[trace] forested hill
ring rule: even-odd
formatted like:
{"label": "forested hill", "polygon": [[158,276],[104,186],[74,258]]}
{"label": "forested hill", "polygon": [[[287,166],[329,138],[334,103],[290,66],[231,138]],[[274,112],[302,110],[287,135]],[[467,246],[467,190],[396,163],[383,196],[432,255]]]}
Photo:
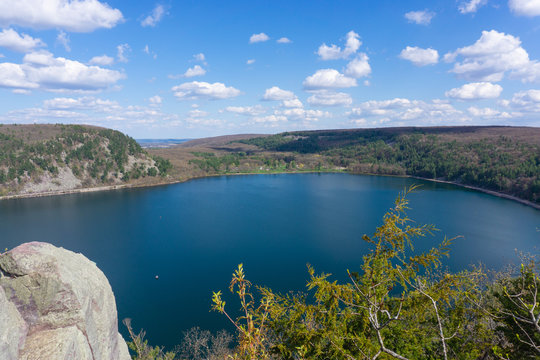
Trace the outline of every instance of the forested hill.
{"label": "forested hill", "polygon": [[157,183],[170,167],[170,163],[160,158],[150,156],[131,138],[117,131],[97,127],[73,125],[0,125],[0,196],[64,191],[85,188],[115,185]]}
{"label": "forested hill", "polygon": [[540,204],[540,128],[520,127],[430,127],[428,128],[392,128],[312,131],[288,132],[266,137],[261,137],[240,141],[267,151],[281,153],[295,153],[299,156],[313,154],[321,155],[321,162],[336,165],[356,173],[365,173],[415,176],[454,182],[504,193]]}

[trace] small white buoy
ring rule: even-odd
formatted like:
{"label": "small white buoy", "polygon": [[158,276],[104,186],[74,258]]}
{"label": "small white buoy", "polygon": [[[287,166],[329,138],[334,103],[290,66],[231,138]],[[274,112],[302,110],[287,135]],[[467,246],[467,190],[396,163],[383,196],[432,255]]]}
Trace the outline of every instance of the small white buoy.
{"label": "small white buoy", "polygon": [[157,275],[156,274],[155,279],[159,279],[159,276]]}

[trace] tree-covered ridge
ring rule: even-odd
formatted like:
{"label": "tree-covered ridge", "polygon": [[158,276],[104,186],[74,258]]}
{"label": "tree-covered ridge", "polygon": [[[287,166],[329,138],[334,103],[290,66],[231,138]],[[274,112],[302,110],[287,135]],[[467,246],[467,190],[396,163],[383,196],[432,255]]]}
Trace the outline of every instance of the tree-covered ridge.
{"label": "tree-covered ridge", "polygon": [[[34,183],[38,184],[42,182],[57,178],[62,171],[71,173],[72,180],[79,181],[82,187],[113,184],[148,176],[153,177],[166,174],[171,164],[162,159],[152,159],[139,145],[134,139],[115,130],[74,125],[58,125],[53,129],[59,134],[52,136],[43,135],[43,139],[31,141],[15,131],[6,131],[0,132],[0,193],[6,194],[19,192],[26,185]],[[43,128],[47,131],[51,128]]]}
{"label": "tree-covered ridge", "polygon": [[458,132],[453,133],[444,128],[437,130],[413,129],[377,129],[349,131],[325,131],[285,133],[266,137],[262,137],[241,141],[247,144],[255,145],[268,151],[285,152],[292,152],[300,154],[319,154],[335,165],[344,167],[353,172],[398,175],[408,175],[454,182],[509,194],[540,204],[540,145],[510,136],[463,136]]}

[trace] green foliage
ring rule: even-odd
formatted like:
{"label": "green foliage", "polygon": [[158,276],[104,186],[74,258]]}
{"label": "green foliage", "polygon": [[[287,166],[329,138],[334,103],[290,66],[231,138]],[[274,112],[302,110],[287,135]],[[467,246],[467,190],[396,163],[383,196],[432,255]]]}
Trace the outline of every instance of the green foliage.
{"label": "green foliage", "polygon": [[168,172],[172,169],[172,165],[170,161],[167,159],[162,158],[158,156],[154,157],[155,164],[161,176],[166,176]]}
{"label": "green foliage", "polygon": [[491,306],[490,310],[499,324],[498,330],[502,331],[507,341],[496,348],[497,353],[503,358],[518,359],[540,359],[540,278],[535,258],[524,259],[517,276],[511,277],[503,277],[496,282],[492,288],[493,295],[498,302]]}
{"label": "green foliage", "polygon": [[[117,131],[105,129],[98,129],[73,125],[60,125],[60,132],[55,138],[33,142],[28,142],[15,135],[0,133],[0,186],[3,186],[2,191],[12,191],[17,189],[18,184],[35,180],[47,172],[53,177],[57,176],[61,168],[67,165],[72,169],[74,175],[93,184],[106,184],[114,181],[118,174],[124,173],[128,165],[129,156],[133,158],[129,174],[123,175],[126,180],[130,178],[135,179],[147,176],[156,176],[165,174],[172,166],[168,161],[161,159],[157,161],[158,168],[147,168],[140,160],[146,159],[146,154],[135,140]],[[14,183],[15,178],[20,181]]]}
{"label": "green foliage", "polygon": [[147,340],[144,339],[145,333],[142,329],[138,334],[134,333],[131,326],[131,319],[127,318],[122,321],[127,328],[130,335],[132,341],[128,342],[128,346],[135,354],[132,360],[173,360],[176,355],[174,352],[164,352],[163,349],[157,346],[153,347],[148,344]]}
{"label": "green foliage", "polygon": [[409,175],[433,179],[440,179],[507,193],[535,202],[540,203],[540,150],[539,146],[513,140],[505,136],[493,139],[480,139],[465,141],[449,140],[439,135],[426,133],[421,129],[401,130],[374,130],[297,132],[250,139],[241,142],[258,146],[263,149],[280,152],[296,152],[302,154],[320,154],[330,159],[337,166],[343,166],[355,172],[400,175]]}
{"label": "green foliage", "polygon": [[212,309],[223,314],[235,325],[239,338],[235,358],[261,359],[273,356],[284,359],[462,359],[493,358],[492,348],[496,345],[493,328],[489,326],[490,320],[479,304],[483,293],[482,282],[486,277],[480,269],[453,274],[440,270],[441,259],[448,255],[452,239],[445,238],[439,245],[419,254],[414,251],[414,239],[432,234],[435,229],[432,225],[414,225],[406,215],[408,202],[405,196],[415,188],[411,188],[398,197],[393,208],[384,215],[382,224],[372,236],[365,235],[361,238],[372,246],[370,252],[363,257],[359,272],[347,271],[349,282],[341,283],[331,279],[331,274],[316,274],[312,266],[308,267],[310,278],[305,292],[280,295],[267,288],[258,287],[260,300],[257,305],[241,265],[234,273],[230,288],[238,294],[243,314],[234,320],[227,312],[220,292],[214,293]]}
{"label": "green foliage", "polygon": [[239,335],[237,349],[232,359],[249,359],[266,358],[270,355],[267,352],[266,324],[269,314],[269,308],[272,302],[272,296],[265,296],[256,308],[254,297],[250,290],[251,284],[245,277],[242,264],[239,264],[238,269],[234,271],[232,279],[229,288],[230,291],[237,294],[241,305],[241,315],[234,319],[229,315],[225,309],[226,302],[222,300],[221,290],[213,293],[212,302],[212,310],[219,312],[225,315],[237,330]]}

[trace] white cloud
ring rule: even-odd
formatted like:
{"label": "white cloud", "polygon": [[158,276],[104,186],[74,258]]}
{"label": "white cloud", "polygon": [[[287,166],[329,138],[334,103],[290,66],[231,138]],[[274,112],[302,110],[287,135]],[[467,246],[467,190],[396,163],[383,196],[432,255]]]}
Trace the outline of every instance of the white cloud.
{"label": "white cloud", "polygon": [[67,52],[70,52],[71,50],[70,45],[69,47],[70,40],[68,36],[64,31],[60,31],[57,36],[56,41],[62,45]]}
{"label": "white cloud", "polygon": [[463,100],[474,100],[495,98],[499,97],[503,89],[500,85],[487,82],[478,82],[476,83],[469,83],[464,85],[459,88],[454,88],[446,92],[445,96],[452,98]]}
{"label": "white cloud", "polygon": [[257,34],[253,34],[250,38],[249,42],[251,43],[264,42],[269,40],[270,38],[269,36],[264,33],[261,33]]}
{"label": "white cloud", "polygon": [[122,44],[117,46],[117,60],[120,62],[128,62],[128,59],[126,54],[131,50],[130,46],[127,44]]}
{"label": "white cloud", "polygon": [[188,69],[183,75],[185,77],[190,77],[201,76],[206,74],[206,70],[204,69],[199,65],[195,65],[194,67]]}
{"label": "white cloud", "polygon": [[24,56],[22,64],[5,63],[0,63],[0,87],[5,87],[17,89],[39,89],[53,91],[96,91],[104,89],[126,77],[123,73],[117,71],[101,68],[97,66],[88,66],[77,61],[66,59],[61,57],[55,58],[49,51],[40,51],[27,54]]}
{"label": "white cloud", "polygon": [[0,26],[6,26],[15,25],[37,29],[51,29],[55,28],[75,32],[90,32],[100,28],[112,28],[124,19],[120,10],[111,8],[108,4],[95,0],[2,0],[0,3]]}
{"label": "white cloud", "polygon": [[531,82],[540,80],[540,63],[537,61],[530,61],[528,54],[521,46],[521,42],[519,38],[492,30],[490,31],[483,31],[481,37],[472,45],[457,49],[454,53],[446,54],[444,59],[451,62],[461,55],[463,61],[455,63],[451,71],[461,78],[472,81],[495,82],[502,80],[506,72],[510,72],[510,76],[516,78],[520,79],[525,82]]}
{"label": "white cloud", "polygon": [[192,82],[186,83],[173,87],[172,90],[175,96],[180,100],[191,99],[212,99],[210,100],[231,98],[240,95],[240,91],[233,87],[227,87],[225,84],[217,82],[212,84],[205,82],[200,82],[194,81]]}
{"label": "white cloud", "polygon": [[412,47],[408,46],[402,50],[399,56],[400,58],[411,61],[414,65],[419,66],[423,66],[430,65],[438,63],[439,54],[438,54],[437,50],[431,49],[433,48],[424,49],[417,47]]}
{"label": "white cloud", "polygon": [[345,74],[351,77],[358,78],[368,76],[371,72],[371,68],[369,64],[369,57],[364,53],[359,53],[356,58],[349,62],[345,70]]}
{"label": "white cloud", "polygon": [[165,14],[165,9],[163,5],[158,5],[153,9],[152,13],[145,18],[141,21],[141,26],[146,27],[148,26],[153,27],[162,19]]}
{"label": "white cloud", "polygon": [[229,106],[225,108],[225,111],[237,114],[250,116],[254,116],[259,115],[265,112],[265,110],[262,106],[258,105],[254,106]]}
{"label": "white cloud", "polygon": [[270,123],[285,122],[289,121],[287,117],[283,115],[278,115],[272,114],[274,115],[269,115],[261,117],[253,117],[252,121],[253,120],[256,123]]}
{"label": "white cloud", "polygon": [[285,44],[293,42],[291,40],[286,37],[282,37],[279,39],[275,41],[278,43]]}
{"label": "white cloud", "polygon": [[194,110],[190,110],[188,113],[188,117],[193,119],[197,118],[201,118],[205,117],[209,115],[209,113],[203,110],[195,109]]}
{"label": "white cloud", "polygon": [[321,69],[314,74],[306,78],[303,83],[304,88],[310,90],[326,89],[339,88],[345,88],[357,86],[356,80],[352,78],[346,76],[334,69]]}
{"label": "white cloud", "polygon": [[501,101],[501,105],[506,107],[510,107],[517,111],[531,113],[536,113],[537,116],[540,111],[540,90],[530,89],[531,90],[526,90],[515,93],[510,101],[507,100]]}
{"label": "white cloud", "polygon": [[161,104],[162,102],[162,98],[158,95],[154,95],[156,96],[153,96],[148,99],[151,105],[152,105],[156,106]]}
{"label": "white cloud", "polygon": [[55,98],[46,100],[43,102],[43,106],[45,109],[62,110],[91,110],[96,112],[107,113],[113,112],[118,110],[121,108],[117,102],[115,101],[99,99],[100,98],[91,97],[69,98],[63,97],[61,98]]}
{"label": "white cloud", "polygon": [[151,51],[148,45],[146,44],[144,48],[143,47],[143,52],[151,56],[152,56],[153,59],[157,59],[157,54],[155,52]]}
{"label": "white cloud", "polygon": [[338,46],[334,44],[327,46],[324,42],[318,49],[317,53],[322,60],[328,60],[345,59],[354,54],[358,50],[362,43],[359,39],[359,35],[353,31],[349,31],[346,36],[346,44],[343,50]]}
{"label": "white cloud", "polygon": [[206,61],[205,60],[205,55],[202,53],[197,54],[193,55],[194,60],[202,62]]}
{"label": "white cloud", "polygon": [[251,65],[255,63],[257,61],[254,59],[250,59],[246,61],[247,66],[248,65]]}
{"label": "white cloud", "polygon": [[161,112],[158,107],[152,105],[148,106],[123,106],[114,101],[87,96],[79,98],[71,98],[67,97],[45,100],[42,107],[29,108],[10,111],[0,116],[0,122],[33,123],[75,123],[88,124],[123,130],[132,131],[138,127],[141,134],[147,134],[155,127],[185,126],[177,114],[169,114]]}
{"label": "white cloud", "polygon": [[303,106],[302,102],[297,98],[293,99],[287,100],[283,100],[281,105],[286,108],[302,108]]}
{"label": "white cloud", "polygon": [[428,102],[417,100],[411,100],[403,98],[392,99],[379,101],[367,101],[352,109],[347,113],[350,119],[359,121],[361,125],[378,126],[383,124],[386,126],[398,126],[423,125],[460,124],[465,121],[469,121],[471,119],[461,111],[454,108],[451,104],[446,101],[436,99]]}
{"label": "white cloud", "polygon": [[424,11],[412,11],[405,14],[404,17],[410,22],[415,23],[421,25],[429,25],[432,19],[435,15],[435,13],[427,10],[422,10]]}
{"label": "white cloud", "polygon": [[540,15],[540,0],[509,0],[508,4],[510,9],[516,14],[519,15],[531,17]]}
{"label": "white cloud", "polygon": [[34,38],[26,34],[19,35],[15,30],[11,29],[4,29],[0,34],[0,47],[3,47],[13,51],[25,53],[30,51],[38,47],[42,47],[47,45],[40,39]]}
{"label": "white cloud", "polygon": [[459,10],[462,14],[473,13],[477,12],[478,8],[482,7],[483,6],[487,3],[487,0],[467,0],[469,1],[464,1],[458,6]]}
{"label": "white cloud", "polygon": [[276,86],[274,86],[270,88],[265,90],[265,94],[263,96],[263,100],[274,101],[278,101],[291,100],[296,99],[296,98],[295,94],[291,91],[281,89]]}
{"label": "white cloud", "polygon": [[106,55],[102,55],[100,56],[96,56],[91,59],[90,58],[89,64],[94,65],[108,66],[113,64],[115,59]]}
{"label": "white cloud", "polygon": [[507,112],[501,112],[501,111],[486,107],[484,108],[480,108],[472,106],[467,109],[468,113],[474,117],[478,117],[490,119],[506,119],[514,117],[518,114],[515,114],[517,113],[511,114]]}
{"label": "white cloud", "polygon": [[352,104],[352,99],[350,95],[345,93],[323,90],[316,92],[306,100],[311,106],[347,106]]}

